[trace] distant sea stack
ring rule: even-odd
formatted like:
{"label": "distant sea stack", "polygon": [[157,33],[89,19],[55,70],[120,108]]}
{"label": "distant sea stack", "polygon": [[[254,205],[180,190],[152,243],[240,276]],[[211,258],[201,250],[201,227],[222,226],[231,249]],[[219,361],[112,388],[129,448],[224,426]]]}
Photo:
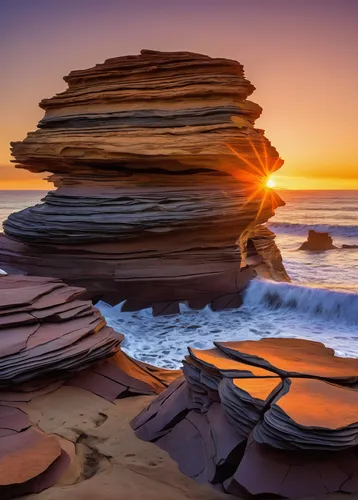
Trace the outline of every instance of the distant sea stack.
{"label": "distant sea stack", "polygon": [[30,132],[24,141],[12,143],[12,152],[18,167],[36,173],[51,172],[49,179],[57,189],[48,193],[42,203],[11,215],[4,224],[5,235],[0,238],[0,267],[9,267],[35,275],[59,277],[69,284],[87,287],[89,296],[114,303],[125,300],[127,309],[135,309],[154,305],[156,312],[176,312],[179,301],[186,301],[194,308],[211,303],[223,309],[237,303],[236,297],[256,272],[277,281],[288,280],[279,251],[274,242],[275,235],[262,225],[273,215],[276,207],[284,204],[277,194],[265,187],[265,179],[284,164],[276,150],[254,124],[263,109],[246,98],[256,89],[244,76],[243,66],[235,61],[186,52],[157,52],[144,49],[140,55],[114,58],[89,69],[71,72],[65,79],[69,89],[39,103],[46,113],[35,132]]}
{"label": "distant sea stack", "polygon": [[333,249],[337,249],[337,247],[333,245],[333,240],[329,233],[325,232],[318,232],[314,230],[309,230],[307,240],[300,246],[299,250],[318,251],[324,251]]}

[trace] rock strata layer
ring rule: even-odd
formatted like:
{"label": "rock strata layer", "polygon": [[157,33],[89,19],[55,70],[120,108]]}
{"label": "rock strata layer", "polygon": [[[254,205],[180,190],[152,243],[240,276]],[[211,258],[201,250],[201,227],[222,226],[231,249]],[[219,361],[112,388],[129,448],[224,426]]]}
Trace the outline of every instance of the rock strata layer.
{"label": "rock strata layer", "polygon": [[154,394],[163,391],[170,381],[178,376],[180,372],[156,368],[132,359],[119,349],[124,336],[107,326],[99,310],[93,307],[90,301],[80,300],[86,290],[67,286],[60,279],[13,275],[2,275],[0,279],[0,390],[7,389],[28,392],[44,387],[55,381],[67,381],[73,385],[81,386],[105,397],[108,383],[115,398],[128,390],[135,393]]}
{"label": "rock strata layer", "polygon": [[0,498],[4,500],[29,493],[37,493],[52,486],[68,472],[71,462],[67,447],[55,437],[44,434],[34,421],[30,421],[26,413],[28,402],[56,391],[62,386],[91,393],[111,402],[127,396],[142,395],[156,395],[166,389],[170,382],[177,378],[181,373],[157,368],[132,359],[119,349],[123,336],[108,326],[98,310],[89,301],[81,300],[86,290],[65,285],[60,279],[0,274]]}
{"label": "rock strata layer", "polygon": [[212,483],[216,488],[239,497],[276,498],[299,498],[330,493],[358,493],[358,394],[357,389],[358,359],[336,358],[332,350],[319,343],[295,339],[272,339],[252,341],[217,343],[215,348],[207,350],[190,349],[183,366],[184,377],[176,381],[135,418],[131,424],[137,436],[146,441],[151,441],[169,453],[183,473],[202,483]]}
{"label": "rock strata layer", "polygon": [[220,297],[220,308],[237,303],[233,298],[246,286],[253,272],[239,273],[246,266],[245,255],[255,270],[275,280],[288,280],[272,233],[262,226],[283,203],[279,196],[265,186],[266,178],[283,164],[275,149],[254,124],[261,112],[260,106],[246,99],[255,89],[245,77],[242,65],[235,61],[184,52],[167,53],[144,50],[140,55],[115,58],[89,69],[71,72],[65,79],[69,89],[39,103],[46,113],[37,130],[28,134],[24,141],[13,143],[12,153],[18,166],[37,173],[51,172],[49,179],[58,188],[45,196],[43,203],[11,215],[4,225],[5,236],[0,238],[0,265],[6,270],[7,266],[32,274],[60,277],[72,285],[86,286],[91,296],[115,302],[126,300],[129,310],[154,305],[159,313],[164,309],[176,310],[176,301],[192,301],[194,306],[205,305]]}

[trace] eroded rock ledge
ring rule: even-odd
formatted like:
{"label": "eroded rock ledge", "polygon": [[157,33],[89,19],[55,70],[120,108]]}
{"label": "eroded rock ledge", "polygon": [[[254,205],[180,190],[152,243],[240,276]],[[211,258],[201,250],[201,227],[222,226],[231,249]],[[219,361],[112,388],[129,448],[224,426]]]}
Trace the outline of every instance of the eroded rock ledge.
{"label": "eroded rock ledge", "polygon": [[216,347],[208,350],[189,349],[189,353],[184,362],[184,378],[176,381],[133,420],[132,425],[137,436],[146,441],[152,441],[176,460],[181,471],[200,483],[210,483],[221,490],[239,497],[276,498],[299,498],[330,493],[358,493],[358,394],[357,390],[358,359],[336,358],[333,351],[320,343],[296,339],[269,338],[258,341],[216,342]]}
{"label": "eroded rock ledge", "polygon": [[[101,426],[108,417],[106,413],[93,411],[85,415],[90,406],[82,407],[86,397],[82,393],[88,393],[87,400],[95,401],[94,395],[103,400],[103,406],[109,406],[117,399],[140,394],[145,395],[157,395],[180,375],[179,371],[160,369],[135,360],[126,355],[119,347],[124,337],[108,326],[98,310],[93,307],[91,302],[82,300],[85,290],[67,286],[58,279],[37,277],[0,275],[0,498],[4,500],[29,493],[37,493],[52,486],[59,481],[63,484],[73,484],[80,476],[84,479],[90,477],[101,458],[92,449],[84,431],[85,423]],[[72,410],[81,420],[76,422],[78,429],[64,426]],[[39,401],[46,397],[55,402],[37,411]],[[67,400],[61,403],[74,407],[66,412],[60,410],[62,394]],[[83,456],[81,460],[75,452],[75,444]],[[51,395],[60,391],[60,395],[56,405],[56,396]]]}
{"label": "eroded rock ledge", "polygon": [[272,233],[262,226],[283,202],[277,194],[265,187],[265,179],[283,164],[276,150],[254,124],[262,111],[260,106],[246,99],[255,89],[245,77],[242,65],[235,61],[186,52],[167,53],[144,50],[140,55],[115,58],[89,69],[71,72],[65,79],[69,88],[64,92],[41,102],[45,115],[36,131],[29,133],[24,141],[12,143],[12,152],[18,167],[34,172],[52,172],[49,178],[57,188],[46,196],[43,203],[11,215],[4,225],[5,236],[0,237],[0,267],[16,268],[29,274],[59,277],[69,284],[86,287],[91,298],[102,298],[112,303],[127,300],[127,308],[133,309],[155,305],[159,312],[167,308],[175,310],[175,302],[185,300],[198,308],[217,299],[223,307],[237,303],[233,299],[247,284],[253,274],[250,269],[241,274],[246,254],[250,253],[257,271],[276,280],[288,280]]}
{"label": "eroded rock ledge", "polygon": [[[333,352],[319,343],[293,339],[267,339],[259,341],[217,343],[217,347],[205,351],[190,349],[181,372],[160,369],[131,359],[120,350],[121,335],[108,327],[90,302],[83,300],[83,290],[66,286],[59,279],[2,275],[0,282],[0,497],[5,500],[29,494],[26,498],[43,500],[88,499],[119,500],[135,499],[162,500],[216,500],[230,498],[221,489],[237,496],[256,495],[259,499],[274,496],[295,498],[316,494],[318,499],[330,498],[329,492],[358,492],[357,424],[358,420],[357,399],[358,360],[334,357]],[[168,451],[184,473],[205,484],[199,485],[179,472],[174,462],[164,450]],[[133,425],[139,440],[128,425],[134,416]],[[331,500],[346,497],[334,495]]]}

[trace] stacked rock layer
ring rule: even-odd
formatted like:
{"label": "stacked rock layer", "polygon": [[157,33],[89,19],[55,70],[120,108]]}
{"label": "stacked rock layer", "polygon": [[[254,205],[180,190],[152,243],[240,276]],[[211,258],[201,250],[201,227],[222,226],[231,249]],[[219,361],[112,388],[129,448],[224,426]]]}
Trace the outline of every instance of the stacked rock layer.
{"label": "stacked rock layer", "polygon": [[37,493],[54,485],[69,467],[70,461],[68,454],[55,437],[44,434],[36,425],[32,425],[26,413],[26,405],[32,400],[57,390],[64,385],[90,392],[112,402],[118,398],[134,395],[158,395],[182,372],[160,369],[134,360],[119,349],[123,336],[108,326],[98,310],[93,307],[91,301],[81,300],[86,290],[67,286],[60,279],[1,274],[0,279],[0,498],[5,500],[29,493]]}
{"label": "stacked rock layer", "polygon": [[294,339],[271,339],[252,341],[214,343],[216,347],[209,350],[190,349],[183,368],[185,378],[178,379],[131,422],[136,435],[146,441],[153,441],[177,461],[181,471],[199,482],[209,482],[218,488],[241,498],[246,495],[259,498],[298,498],[337,492],[358,494],[358,360],[335,357],[332,350],[317,342]]}
{"label": "stacked rock layer", "polygon": [[232,302],[233,296],[243,290],[253,272],[239,273],[246,266],[244,255],[250,254],[252,267],[275,280],[288,280],[272,233],[262,226],[284,202],[264,185],[270,173],[280,168],[283,162],[275,149],[254,124],[262,110],[258,105],[246,99],[255,89],[245,77],[242,65],[235,61],[184,52],[167,53],[143,50],[139,56],[128,56],[111,59],[90,69],[71,72],[64,80],[69,84],[66,91],[40,103],[45,112],[37,131],[31,132],[23,142],[13,143],[12,153],[19,167],[35,172],[53,172],[49,178],[57,188],[46,196],[41,204],[11,215],[4,225],[5,237],[1,238],[0,263],[4,268],[13,266],[28,273],[60,277],[70,284],[85,285],[92,295],[116,302],[127,299],[127,308],[145,307],[187,300],[197,307],[211,302],[218,297],[224,297],[223,306]]}
{"label": "stacked rock layer", "polygon": [[165,389],[172,377],[176,378],[180,372],[156,368],[132,359],[119,349],[124,336],[107,326],[99,310],[93,307],[90,301],[81,300],[86,290],[67,286],[60,279],[13,275],[1,275],[0,280],[0,400],[5,397],[1,390],[15,390],[19,392],[24,387],[27,392],[48,386],[52,381],[65,381],[71,378],[71,385],[79,385],[96,393],[106,392],[106,382],[111,379],[110,388],[115,398],[128,390],[137,393],[146,385],[145,394],[156,394]]}

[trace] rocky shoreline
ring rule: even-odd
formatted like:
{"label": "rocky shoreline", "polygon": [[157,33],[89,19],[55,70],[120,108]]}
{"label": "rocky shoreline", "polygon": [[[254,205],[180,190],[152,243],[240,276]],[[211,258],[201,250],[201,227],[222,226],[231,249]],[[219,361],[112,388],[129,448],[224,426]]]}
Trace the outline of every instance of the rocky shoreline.
{"label": "rocky shoreline", "polygon": [[[182,371],[160,369],[132,359],[119,349],[123,336],[107,327],[97,310],[87,301],[80,300],[83,290],[74,289],[57,280],[3,274],[0,278],[0,298],[0,495],[4,500],[20,497],[61,500],[73,494],[76,498],[114,498],[209,499],[229,498],[228,493],[240,498],[262,498],[263,493],[294,499],[316,494],[318,498],[342,498],[325,493],[358,493],[357,438],[357,400],[358,360],[333,357],[333,351],[316,342],[293,339],[268,339],[256,341],[218,343],[212,350],[189,349]],[[110,333],[106,341],[110,349],[98,349],[101,331]],[[196,485],[182,473],[202,484]],[[301,477],[299,488],[296,477]]]}
{"label": "rocky shoreline", "polygon": [[47,194],[42,203],[8,216],[0,240],[0,498],[5,500],[20,497],[43,500],[85,499],[216,500],[227,498],[296,498],[315,494],[317,499],[341,499],[340,493],[358,493],[357,425],[358,419],[357,384],[358,360],[333,357],[333,351],[316,342],[272,338],[256,342],[218,343],[209,351],[190,348],[181,370],[167,370],[136,360],[122,351],[123,334],[109,327],[94,303],[100,299],[112,304],[123,302],[124,312],[150,308],[155,316],[179,313],[181,303],[194,310],[209,306],[212,311],[241,307],[243,291],[257,275],[278,282],[289,282],[273,232],[264,225],[285,202],[266,185],[269,175],[284,163],[261,129],[253,127],[262,110],[246,98],[254,91],[239,62],[186,52],[159,52],[143,50],[140,55],[115,58],[89,69],[71,72],[65,79],[69,89],[39,103],[46,115],[24,141],[11,144],[16,166],[37,173],[49,172],[56,189]]}

